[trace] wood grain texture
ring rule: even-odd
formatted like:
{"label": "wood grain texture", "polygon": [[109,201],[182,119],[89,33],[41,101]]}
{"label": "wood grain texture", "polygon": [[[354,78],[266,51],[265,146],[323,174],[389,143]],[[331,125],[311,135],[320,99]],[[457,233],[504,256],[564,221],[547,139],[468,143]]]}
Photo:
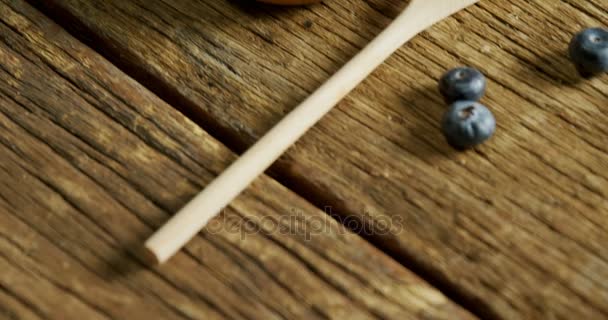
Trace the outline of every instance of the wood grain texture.
{"label": "wood grain texture", "polygon": [[[471,315],[448,300],[445,296],[301,198],[269,178],[263,177],[227,209],[213,225],[163,268],[144,268],[143,257],[137,249],[146,237],[235,158],[231,152],[190,121],[22,1],[6,0],[0,5],[0,318],[19,319],[367,319],[383,318],[404,319],[473,319]],[[324,228],[314,227],[313,223],[323,223]]]}
{"label": "wood grain texture", "polygon": [[[565,53],[571,35],[583,27],[605,24],[608,19],[605,0],[531,1],[486,0],[436,26],[402,49],[305,137],[273,168],[273,175],[320,206],[332,206],[335,214],[401,219],[405,227],[398,232],[371,238],[378,244],[461,295],[468,305],[496,318],[513,319],[530,318],[563,319],[608,317],[608,234],[605,227],[608,217],[607,103],[608,77],[580,82]],[[402,1],[330,1],[305,9],[258,7],[241,2],[206,0],[201,1],[181,0],[150,3],[142,0],[117,1],[37,0],[48,13],[77,24],[72,30],[86,38],[118,64],[166,98],[201,112],[192,115],[239,151],[252,143],[371,39],[407,4]],[[491,81],[484,102],[495,112],[500,128],[491,142],[469,153],[454,153],[442,139],[437,125],[445,108],[435,90],[437,79],[448,68],[464,64],[480,68]]]}

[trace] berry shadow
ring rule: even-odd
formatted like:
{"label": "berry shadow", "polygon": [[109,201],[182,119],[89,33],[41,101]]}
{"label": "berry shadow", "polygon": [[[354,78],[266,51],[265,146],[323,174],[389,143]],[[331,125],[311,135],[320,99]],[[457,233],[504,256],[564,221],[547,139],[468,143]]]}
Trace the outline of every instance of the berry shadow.
{"label": "berry shadow", "polygon": [[554,85],[559,86],[564,85],[575,86],[588,80],[580,75],[570,59],[566,48],[562,49],[551,50],[549,53],[542,56],[537,56],[534,60],[530,62],[532,69],[528,66],[522,66],[522,72],[534,72],[542,75]]}
{"label": "berry shadow", "polygon": [[403,117],[409,118],[407,122],[408,133],[407,138],[400,141],[403,148],[413,153],[420,158],[430,162],[437,159],[452,158],[462,152],[455,149],[448,144],[441,130],[441,121],[448,106],[441,96],[436,85],[427,84],[420,87],[412,88],[404,92],[402,96],[403,105],[406,109],[403,113]]}

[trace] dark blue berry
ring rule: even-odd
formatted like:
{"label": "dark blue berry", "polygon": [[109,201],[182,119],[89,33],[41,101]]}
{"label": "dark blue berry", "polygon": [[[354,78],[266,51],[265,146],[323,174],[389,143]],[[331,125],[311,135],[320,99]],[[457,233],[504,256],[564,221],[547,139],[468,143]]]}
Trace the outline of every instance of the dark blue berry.
{"label": "dark blue berry", "polygon": [[575,35],[570,44],[569,49],[570,56],[581,76],[588,78],[608,71],[608,30],[600,28],[589,28]]}
{"label": "dark blue berry", "polygon": [[473,101],[459,101],[452,104],[444,116],[442,123],[442,131],[450,145],[458,149],[464,149],[473,147],[482,143],[488,139],[494,134],[496,127],[496,122],[494,117],[490,110],[480,103]]}
{"label": "dark blue berry", "polygon": [[439,89],[444,98],[447,103],[464,100],[471,101],[478,101],[484,95],[486,87],[486,78],[481,72],[476,69],[467,67],[460,67],[449,71],[442,76],[439,82]]}

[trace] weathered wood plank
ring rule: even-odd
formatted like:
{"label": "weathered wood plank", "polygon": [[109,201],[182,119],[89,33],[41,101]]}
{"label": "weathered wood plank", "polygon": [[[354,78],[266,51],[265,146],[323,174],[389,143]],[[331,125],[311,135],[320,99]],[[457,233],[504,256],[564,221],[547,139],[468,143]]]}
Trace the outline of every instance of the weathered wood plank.
{"label": "weathered wood plank", "polygon": [[[603,318],[608,316],[608,252],[607,213],[608,170],[606,113],[607,77],[580,83],[564,52],[571,35],[584,26],[605,24],[608,18],[605,1],[515,1],[483,0],[480,4],[436,26],[401,50],[303,139],[272,169],[275,176],[320,206],[332,206],[335,214],[403,219],[406,229],[371,239],[454,290],[479,311],[499,318]],[[118,1],[34,0],[56,17],[75,23],[74,31],[85,35],[107,56],[164,97],[186,106],[199,123],[210,128],[238,151],[251,144],[373,37],[406,3],[399,1],[330,1],[305,9],[281,9],[224,1],[200,1],[182,0],[151,3],[140,0]],[[437,126],[444,107],[435,89],[437,78],[448,68],[461,64],[476,66],[485,72],[491,81],[485,102],[495,111],[500,129],[492,142],[472,152],[455,153],[444,143]]]}
{"label": "weathered wood plank", "polygon": [[37,319],[43,319],[38,317],[34,311],[29,309],[27,305],[21,302],[17,299],[2,291],[0,291],[0,300],[3,307],[0,314],[4,319],[22,319],[26,320]]}
{"label": "weathered wood plank", "polygon": [[[213,227],[196,239],[168,265],[155,269],[145,268],[138,249],[145,238],[235,158],[230,151],[194,124],[24,2],[0,0],[0,213],[0,315],[17,318],[70,319],[339,319],[407,318],[468,319],[474,318],[426,283],[304,200],[269,178],[263,177],[216,220]],[[311,224],[321,222],[325,229],[311,229]]]}

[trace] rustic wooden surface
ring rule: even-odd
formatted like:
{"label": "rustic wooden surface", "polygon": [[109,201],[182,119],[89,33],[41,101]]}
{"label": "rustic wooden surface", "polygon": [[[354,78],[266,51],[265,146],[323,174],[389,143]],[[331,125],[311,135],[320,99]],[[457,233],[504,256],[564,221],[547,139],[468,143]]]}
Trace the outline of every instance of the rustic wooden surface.
{"label": "rustic wooden surface", "polygon": [[[146,268],[138,249],[145,238],[235,158],[230,151],[190,121],[22,1],[3,0],[0,6],[0,319],[368,319],[381,318],[404,319],[474,319],[471,315],[428,284],[295,194],[268,177],[260,178],[252,188],[234,202],[211,227],[164,267]],[[326,221],[326,229],[314,231],[309,224]],[[286,221],[285,217],[299,217],[298,221]]]}
{"label": "rustic wooden surface", "polygon": [[[608,317],[608,232],[608,187],[607,122],[608,77],[580,82],[565,53],[571,35],[585,26],[605,25],[608,20],[606,0],[515,1],[485,0],[433,28],[402,49],[292,149],[271,171],[273,176],[320,207],[331,206],[335,214],[401,219],[405,224],[400,232],[370,237],[373,242],[442,287],[475,312],[489,318],[595,319]],[[184,0],[151,2],[142,0],[33,0],[82,39],[236,150],[243,151],[373,37],[406,5],[406,1],[358,0],[327,0],[321,5],[296,9],[262,8],[248,1]],[[480,68],[491,81],[484,101],[497,115],[499,129],[492,142],[467,153],[454,153],[442,139],[437,124],[445,107],[435,89],[437,79],[447,68],[465,64]]]}

